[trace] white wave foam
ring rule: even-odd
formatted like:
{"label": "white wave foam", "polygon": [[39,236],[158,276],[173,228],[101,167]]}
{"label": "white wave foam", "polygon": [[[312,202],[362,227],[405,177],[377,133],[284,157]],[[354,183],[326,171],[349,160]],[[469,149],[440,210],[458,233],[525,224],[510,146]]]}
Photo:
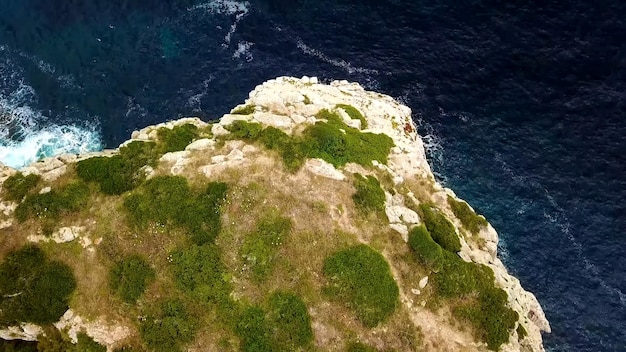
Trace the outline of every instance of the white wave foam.
{"label": "white wave foam", "polygon": [[380,72],[378,70],[359,67],[354,67],[351,63],[341,59],[336,59],[330,58],[322,52],[316,49],[312,48],[308,46],[299,38],[296,43],[297,47],[304,53],[317,58],[336,67],[342,68],[346,71],[351,74],[355,73],[370,74],[377,74]]}
{"label": "white wave foam", "polygon": [[236,51],[233,54],[233,58],[239,59],[242,58],[247,62],[253,61],[253,57],[250,51],[251,47],[255,44],[248,42],[244,41],[238,43],[238,47]]}
{"label": "white wave foam", "polygon": [[0,144],[0,162],[8,166],[18,169],[43,158],[68,153],[75,154],[102,150],[99,133],[95,130],[90,130],[84,129],[71,125],[51,125],[42,130],[29,132],[21,141],[15,142],[4,142]]}
{"label": "white wave foam", "polygon": [[54,76],[56,70],[52,66],[33,56],[13,51],[0,45],[0,162],[11,167],[20,168],[40,159],[66,153],[80,153],[101,150],[100,135],[96,126],[87,129],[72,125],[49,124],[49,118],[33,108],[38,103],[38,98],[34,89],[23,81],[23,69],[14,63],[11,57],[17,55],[33,61],[41,71]]}
{"label": "white wave foam", "polygon": [[235,20],[224,37],[225,44],[221,44],[225,47],[229,47],[231,42],[232,35],[236,32],[239,23],[249,12],[249,7],[250,5],[248,1],[241,2],[230,0],[218,0],[214,1],[210,1],[205,3],[195,5],[187,9],[191,12],[201,10],[214,14],[223,14],[231,16],[235,15]]}

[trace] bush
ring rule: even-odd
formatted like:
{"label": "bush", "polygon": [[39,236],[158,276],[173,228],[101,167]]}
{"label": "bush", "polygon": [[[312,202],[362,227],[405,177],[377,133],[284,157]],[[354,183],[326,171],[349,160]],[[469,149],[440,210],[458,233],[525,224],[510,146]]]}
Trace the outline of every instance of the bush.
{"label": "bush", "polygon": [[327,293],[343,301],[349,307],[355,311],[358,319],[367,327],[373,327],[382,322],[393,313],[398,303],[399,289],[390,271],[390,267],[383,256],[368,246],[360,244],[338,252],[325,259],[323,267],[323,273],[329,279],[329,284],[326,289]]}
{"label": "bush", "polygon": [[10,340],[0,339],[0,352],[38,352],[37,345],[38,347],[37,341]]}
{"label": "bush", "polygon": [[36,217],[42,219],[56,219],[64,213],[73,212],[83,209],[87,204],[90,193],[89,187],[85,184],[80,182],[74,182],[58,190],[52,190],[49,192],[41,194],[31,194],[27,195],[23,202],[19,204],[15,211],[15,217],[19,222],[23,222],[32,217]]}
{"label": "bush", "polygon": [[466,202],[459,201],[449,195],[448,195],[447,199],[450,206],[452,210],[455,215],[461,222],[471,233],[476,234],[483,228],[487,227],[487,220],[482,216],[476,214],[469,206]]}
{"label": "bush", "polygon": [[263,129],[262,125],[258,123],[253,123],[242,120],[235,120],[229,125],[225,126],[225,129],[231,132],[231,137],[237,139],[254,140],[258,138],[260,134]]}
{"label": "bush", "polygon": [[376,160],[382,163],[386,163],[390,151],[394,144],[391,138],[383,134],[363,133],[358,129],[347,126],[337,114],[324,109],[318,113],[317,118],[328,120],[318,122],[304,130],[302,137],[290,136],[276,128],[272,127],[263,128],[261,124],[238,120],[226,127],[231,133],[230,138],[234,138],[261,142],[266,148],[279,151],[287,168],[294,171],[300,168],[306,158],[321,158],[337,167],[342,166],[349,162],[354,162],[364,166],[372,166],[372,160]]}
{"label": "bush", "polygon": [[256,231],[250,234],[246,235],[241,251],[244,261],[251,269],[254,278],[259,281],[265,280],[273,268],[278,249],[290,233],[292,224],[290,219],[281,217],[276,215],[272,215],[261,219],[257,225]]}
{"label": "bush", "polygon": [[317,121],[314,126],[309,126],[304,132],[305,143],[308,143],[308,157],[321,158],[337,167],[342,166],[349,162],[353,162],[365,166],[372,166],[372,160],[376,160],[386,165],[389,152],[394,145],[392,139],[388,136],[384,134],[364,133],[357,129],[347,126],[337,114],[324,109],[320,111],[316,117],[327,121]]}
{"label": "bush", "polygon": [[409,232],[408,241],[410,247],[415,252],[418,259],[425,265],[432,270],[436,272],[440,271],[442,266],[443,255],[441,246],[434,241],[431,236],[426,227],[422,224],[414,228]]}
{"label": "bush", "polygon": [[70,267],[59,261],[49,261],[39,247],[32,245],[28,245],[16,251],[10,252],[0,266],[0,324],[13,324],[19,322],[31,322],[37,324],[47,324],[55,322],[63,315],[68,308],[69,298],[77,285]]}
{"label": "bush", "polygon": [[204,192],[193,192],[184,177],[176,176],[159,176],[149,180],[141,187],[126,197],[124,205],[132,225],[141,228],[145,227],[149,222],[156,222],[162,224],[168,224],[187,229],[193,242],[197,244],[212,243],[221,229],[221,204],[225,198],[227,190],[227,184],[216,182],[209,183]]}
{"label": "bush", "polygon": [[300,297],[292,293],[286,292],[276,292],[271,295],[269,302],[269,320],[272,327],[272,334],[276,350],[285,351],[294,351],[310,343],[313,338],[313,334],[311,326],[311,320],[306,306]]}
{"label": "bush", "polygon": [[198,323],[196,319],[188,313],[184,303],[180,300],[172,299],[162,303],[155,314],[149,314],[140,324],[140,332],[143,339],[149,348],[158,352],[173,352],[182,351],[182,345],[191,342],[194,338],[198,328]]}
{"label": "bush", "polygon": [[230,293],[232,289],[231,284],[228,280],[225,267],[221,259],[221,254],[219,249],[213,244],[206,244],[201,246],[194,245],[171,252],[170,259],[175,283],[182,291],[191,296],[204,302],[210,302],[218,304],[224,304],[228,303]]}
{"label": "bush", "polygon": [[19,202],[25,197],[27,193],[35,187],[41,179],[40,175],[30,174],[25,176],[20,172],[16,173],[16,174],[9,177],[4,181],[3,185],[4,193],[5,200]]}
{"label": "bush", "polygon": [[153,142],[144,142],[134,141],[119,149],[121,154],[108,157],[100,156],[87,159],[77,162],[76,171],[79,178],[87,182],[93,182],[98,183],[102,192],[111,195],[118,195],[135,188],[141,184],[145,179],[145,174],[141,168],[147,165],[155,166],[158,156],[155,149],[157,145]]}
{"label": "bush", "polygon": [[265,317],[265,313],[262,308],[254,306],[246,308],[239,317],[235,330],[240,339],[240,350],[243,352],[274,352],[274,350],[271,339],[271,332]]}
{"label": "bush", "polygon": [[137,299],[142,295],[146,288],[155,278],[155,272],[145,260],[145,259],[138,255],[131,255],[114,264],[110,271],[109,278],[109,283],[110,287],[115,293],[121,297],[124,302],[132,304],[136,303]]}
{"label": "bush", "polygon": [[185,149],[194,139],[198,138],[200,131],[199,133],[198,127],[192,124],[186,124],[182,125],[178,125],[171,129],[163,127],[157,130],[157,134],[159,142],[158,149],[162,154],[170,152],[181,151]]}
{"label": "bush", "polygon": [[336,108],[340,108],[344,110],[348,115],[352,119],[356,119],[361,121],[361,129],[366,129],[368,126],[367,121],[359,110],[354,107],[350,105],[342,104],[338,104],[337,103]]}
{"label": "bush", "polygon": [[61,333],[55,326],[50,324],[42,327],[44,332],[38,336],[37,346],[36,351],[47,352],[67,352],[72,348],[73,344],[65,338]]}
{"label": "bush", "polygon": [[355,176],[355,182],[356,192],[352,197],[357,208],[363,212],[376,212],[384,214],[385,208],[385,194],[378,181],[375,177],[371,176],[364,177],[357,173]]}
{"label": "bush", "polygon": [[83,332],[79,332],[77,335],[77,343],[68,348],[68,352],[104,352],[108,351],[106,347],[97,343],[93,339]]}
{"label": "bush", "polygon": [[235,330],[241,341],[241,351],[260,352],[260,351],[285,352],[297,351],[311,342],[313,337],[310,318],[307,308],[302,299],[293,293],[283,292],[275,292],[269,298],[269,314],[265,312],[261,307],[255,306],[245,308],[238,318]]}
{"label": "bush", "polygon": [[461,244],[453,224],[436,208],[428,204],[420,204],[420,208],[423,215],[424,222],[433,240],[439,244],[444,249],[454,253],[459,252],[461,248]]}
{"label": "bush", "polygon": [[232,114],[245,115],[249,115],[255,112],[255,106],[253,105],[245,105],[245,106],[235,109],[230,113]]}
{"label": "bush", "polygon": [[483,265],[464,261],[455,254],[443,251],[442,271],[433,275],[433,281],[437,292],[442,298],[455,299],[457,306],[452,310],[456,316],[466,320],[473,326],[478,338],[486,342],[491,350],[497,350],[501,344],[508,341],[510,331],[514,328],[519,317],[517,313],[506,306],[507,300],[506,292],[495,286],[493,270]]}

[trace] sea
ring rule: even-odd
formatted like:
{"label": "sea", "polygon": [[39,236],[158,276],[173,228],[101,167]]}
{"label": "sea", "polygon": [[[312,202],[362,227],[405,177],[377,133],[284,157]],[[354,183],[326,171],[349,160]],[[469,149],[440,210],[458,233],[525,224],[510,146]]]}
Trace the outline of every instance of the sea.
{"label": "sea", "polygon": [[215,120],[245,99],[254,86],[277,76],[316,76],[323,82],[341,79],[358,82],[367,89],[388,94],[411,108],[436,178],[487,217],[500,234],[499,253],[507,267],[541,302],[553,331],[543,336],[547,351],[626,351],[626,136],[626,2],[617,0],[573,1],[270,0],[248,1],[222,0],[0,0],[0,162],[18,168],[38,159],[68,152],[75,153],[118,147],[135,129],[181,117],[196,116],[206,121]]}

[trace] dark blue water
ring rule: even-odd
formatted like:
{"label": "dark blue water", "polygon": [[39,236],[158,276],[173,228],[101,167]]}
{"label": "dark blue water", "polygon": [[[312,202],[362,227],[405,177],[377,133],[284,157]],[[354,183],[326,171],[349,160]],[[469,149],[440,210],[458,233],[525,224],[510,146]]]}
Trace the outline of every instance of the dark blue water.
{"label": "dark blue water", "polygon": [[525,2],[521,5],[492,2],[391,1],[302,0],[238,1],[0,0],[0,160],[18,166],[33,158],[60,152],[113,147],[128,138],[131,130],[181,116],[199,116],[206,120],[216,119],[246,97],[248,92],[261,81],[281,75],[318,76],[324,80],[347,79],[394,96],[411,107],[429,148],[429,156],[438,178],[488,217],[501,236],[501,254],[512,272],[540,299],[554,332],[545,336],[545,346],[552,351],[626,351],[626,233],[626,67],[626,4],[619,1],[575,1],[559,3]]}

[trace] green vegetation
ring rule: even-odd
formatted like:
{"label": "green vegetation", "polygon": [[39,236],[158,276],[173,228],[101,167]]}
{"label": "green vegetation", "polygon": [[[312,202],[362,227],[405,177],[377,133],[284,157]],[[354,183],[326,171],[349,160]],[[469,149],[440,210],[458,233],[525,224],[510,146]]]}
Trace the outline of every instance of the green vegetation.
{"label": "green vegetation", "polygon": [[52,190],[46,193],[40,194],[28,194],[25,198],[18,206],[15,211],[15,217],[19,222],[23,222],[32,217],[54,220],[65,213],[78,211],[86,206],[90,193],[89,187],[85,184],[80,182],[75,182],[65,186],[58,190]]}
{"label": "green vegetation", "polygon": [[311,326],[311,320],[306,306],[300,297],[292,293],[286,292],[275,292],[270,296],[268,318],[271,323],[274,343],[279,351],[294,351],[301,347],[306,345],[312,341],[313,337],[313,332]]}
{"label": "green vegetation", "polygon": [[64,337],[58,329],[54,325],[50,324],[42,327],[44,332],[38,336],[37,347],[36,351],[55,352],[66,352],[72,347],[72,343],[68,339]]}
{"label": "green vegetation", "polygon": [[224,265],[221,259],[221,253],[218,247],[212,244],[206,244],[201,246],[195,245],[176,250],[170,254],[169,259],[172,265],[172,271],[175,282],[179,289],[192,297],[197,299],[204,303],[208,303],[227,304],[232,287]]}
{"label": "green vegetation", "polygon": [[327,122],[319,121],[314,125],[307,128],[304,132],[304,137],[308,152],[308,157],[320,158],[332,164],[337,167],[344,165],[349,162],[353,162],[365,166],[371,166],[374,159],[386,165],[389,152],[394,145],[392,139],[388,136],[384,134],[364,133],[355,128],[347,126],[337,114],[326,110],[322,110],[315,116],[319,119],[325,119]]}
{"label": "green vegetation", "polygon": [[197,126],[190,124],[184,124],[182,125],[178,125],[171,129],[163,127],[157,130],[157,134],[159,142],[158,149],[161,154],[164,154],[169,152],[182,151],[195,139],[199,136],[200,132]]}
{"label": "green vegetation", "polygon": [[519,324],[516,330],[518,335],[518,340],[523,340],[526,336],[527,338],[528,334],[525,328],[520,324]]}
{"label": "green vegetation", "polygon": [[145,260],[144,258],[138,255],[131,255],[114,264],[110,271],[109,280],[110,288],[127,303],[132,304],[136,303],[137,299],[142,295],[146,288],[155,278],[155,272]]}
{"label": "green vegetation", "polygon": [[442,266],[443,255],[441,246],[434,241],[431,236],[426,227],[422,224],[412,229],[409,233],[408,241],[409,245],[416,255],[419,260],[430,269],[436,272],[440,271]]}
{"label": "green vegetation", "polygon": [[15,340],[6,340],[0,339],[0,352],[38,352],[38,344],[36,341],[32,342],[31,341]]}
{"label": "green vegetation", "polygon": [[195,244],[212,243],[221,229],[221,205],[226,195],[227,187],[226,183],[211,182],[203,192],[195,192],[190,188],[186,179],[179,176],[159,176],[151,179],[127,196],[124,202],[124,207],[128,213],[131,224],[142,229],[149,223],[153,222],[164,225],[168,224],[186,229]]}
{"label": "green vegetation", "polygon": [[153,142],[146,142],[134,141],[120,148],[120,154],[108,157],[102,156],[94,157],[80,161],[76,164],[76,171],[79,178],[87,182],[93,182],[98,183],[102,192],[111,195],[118,195],[135,188],[141,184],[145,179],[145,174],[142,168],[147,165],[151,166],[155,166],[159,156],[156,150],[156,144]]}
{"label": "green vegetation", "polygon": [[68,308],[69,299],[77,284],[70,268],[60,261],[48,260],[40,248],[33,245],[27,245],[16,251],[10,252],[0,266],[0,326],[20,322],[31,322],[37,324],[47,324],[55,322],[63,315]]}
{"label": "green vegetation", "polygon": [[240,350],[243,352],[274,352],[271,339],[271,331],[266,320],[265,313],[262,308],[256,306],[245,308],[239,317],[236,328],[235,330],[240,339]]}
{"label": "green vegetation", "polygon": [[253,306],[245,308],[239,317],[235,330],[241,341],[240,348],[241,352],[283,352],[296,351],[310,343],[313,338],[310,317],[306,306],[300,297],[292,293],[284,292],[275,292],[270,297],[268,314],[259,306]]}
{"label": "green vegetation", "polygon": [[185,305],[182,301],[175,299],[171,299],[161,303],[154,313],[148,315],[140,324],[140,332],[143,339],[149,348],[158,352],[173,352],[182,351],[183,345],[192,341],[199,327],[197,319],[190,315]]}
{"label": "green vegetation", "polygon": [[457,234],[456,233],[454,225],[440,212],[440,210],[431,205],[422,203],[424,204],[420,204],[420,209],[422,213],[424,222],[433,240],[439,244],[444,249],[454,253],[459,252],[461,248],[461,244]]}
{"label": "green vegetation", "polygon": [[234,109],[231,113],[231,114],[244,115],[249,115],[255,112],[255,106],[253,105],[245,105],[245,106]]}
{"label": "green vegetation", "polygon": [[146,166],[155,167],[159,159],[163,154],[182,150],[200,135],[200,130],[194,124],[183,124],[170,129],[164,127],[157,130],[158,143],[153,142],[133,141],[119,149],[119,154],[107,157],[103,156],[92,157],[78,162],[76,168],[77,176],[84,181],[98,183],[103,194],[118,195],[136,188],[145,181],[145,173],[143,168]]}
{"label": "green vegetation", "polygon": [[290,233],[292,226],[291,220],[274,214],[261,219],[257,225],[256,231],[250,234],[246,235],[241,251],[245,264],[249,266],[255,279],[259,281],[265,280],[273,268],[278,249]]}
{"label": "green vegetation", "polygon": [[312,103],[310,99],[307,95],[303,95],[304,99],[303,101],[305,105],[308,105]]}
{"label": "green vegetation", "polygon": [[41,179],[40,175],[30,174],[25,176],[20,172],[16,173],[16,174],[9,177],[5,180],[3,184],[4,194],[4,198],[9,201],[19,202],[25,197],[27,193],[35,187]]}
{"label": "green vegetation", "polygon": [[352,119],[360,120],[361,122],[361,129],[365,129],[369,126],[368,125],[367,121],[360,111],[354,107],[350,105],[342,104],[337,104],[336,107],[339,108],[343,109],[348,115]]}
{"label": "green vegetation", "polygon": [[330,282],[325,291],[330,295],[342,301],[350,308],[354,310],[359,320],[367,327],[373,327],[382,322],[393,313],[398,303],[399,289],[390,271],[390,267],[383,256],[368,246],[361,244],[339,251],[324,260],[323,272]]}
{"label": "green vegetation", "polygon": [[106,347],[97,343],[93,339],[83,332],[79,332],[77,335],[77,343],[74,345],[70,345],[67,351],[70,352],[105,352],[107,351]]}
{"label": "green vegetation", "polygon": [[457,254],[445,251],[430,237],[428,230],[422,226],[412,229],[409,235],[409,245],[415,252],[418,259],[436,272],[431,276],[438,298],[453,300],[453,313],[458,317],[470,323],[481,340],[486,341],[490,349],[497,350],[501,344],[508,341],[509,332],[515,325],[518,319],[518,314],[506,306],[507,296],[505,292],[495,286],[493,270],[484,265],[463,261]]}
{"label": "green vegetation", "polygon": [[347,352],[379,352],[376,348],[366,345],[360,342],[352,342],[347,346],[346,351]]}
{"label": "green vegetation", "polygon": [[278,129],[273,127],[264,128],[261,124],[237,120],[225,128],[231,132],[230,138],[241,139],[260,142],[268,149],[278,151],[288,169],[294,171],[300,168],[306,158],[320,158],[338,167],[350,162],[357,163],[364,166],[372,166],[372,160],[376,160],[382,163],[386,163],[390,150],[393,146],[393,142],[391,138],[383,134],[363,133],[357,129],[347,126],[336,113],[325,110],[321,110],[316,117],[327,121],[319,121],[314,125],[307,127],[303,132],[302,136],[290,136]]}
{"label": "green vegetation", "polygon": [[354,184],[356,188],[356,192],[352,197],[355,204],[358,209],[365,213],[370,212],[377,212],[384,215],[385,205],[385,194],[378,180],[373,176],[364,177],[357,173],[355,176],[355,180]]}
{"label": "green vegetation", "polygon": [[447,199],[450,206],[452,210],[455,215],[468,230],[473,234],[477,234],[481,229],[486,227],[488,223],[486,219],[482,216],[478,215],[471,209],[467,203],[462,201],[458,201],[454,198],[448,195]]}

